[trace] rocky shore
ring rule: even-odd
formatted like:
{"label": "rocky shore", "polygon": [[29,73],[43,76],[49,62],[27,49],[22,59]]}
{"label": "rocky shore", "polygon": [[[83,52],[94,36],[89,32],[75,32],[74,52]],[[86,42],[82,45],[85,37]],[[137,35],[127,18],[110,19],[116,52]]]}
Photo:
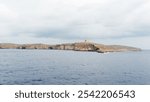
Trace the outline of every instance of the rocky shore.
{"label": "rocky shore", "polygon": [[142,49],[133,47],[118,45],[107,45],[94,43],[88,42],[76,42],[78,43],[73,43],[59,44],[55,45],[41,44],[18,44],[4,43],[0,43],[0,49],[42,49],[57,50],[66,50],[81,51],[91,51],[100,53],[113,52],[117,52],[132,51],[142,51],[140,50]]}

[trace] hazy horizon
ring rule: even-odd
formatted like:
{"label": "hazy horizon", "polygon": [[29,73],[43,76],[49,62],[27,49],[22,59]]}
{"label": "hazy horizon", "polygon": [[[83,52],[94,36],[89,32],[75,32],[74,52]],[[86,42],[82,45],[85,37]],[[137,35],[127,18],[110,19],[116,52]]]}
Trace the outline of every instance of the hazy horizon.
{"label": "hazy horizon", "polygon": [[150,18],[150,11],[149,13],[150,5],[150,0],[127,0],[123,1],[117,0],[67,0],[64,1],[60,0],[18,0],[0,0],[0,43],[18,43],[16,44],[33,43],[55,44],[62,43],[78,42],[88,40],[92,42],[105,44],[116,45],[123,45],[137,47],[143,49],[150,49]]}

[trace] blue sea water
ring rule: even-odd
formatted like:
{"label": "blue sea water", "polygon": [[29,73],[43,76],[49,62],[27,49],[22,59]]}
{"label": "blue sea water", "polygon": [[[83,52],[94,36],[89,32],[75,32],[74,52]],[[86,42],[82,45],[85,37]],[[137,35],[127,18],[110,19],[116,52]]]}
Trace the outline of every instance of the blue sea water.
{"label": "blue sea water", "polygon": [[77,85],[75,84],[82,85],[105,85],[139,85],[137,84],[144,85],[150,85],[150,51],[128,52],[120,52],[104,54],[93,52],[83,52],[71,51],[49,50],[27,50],[7,49],[1,49],[0,52],[0,84],[3,85],[32,85],[36,84],[41,85]]}

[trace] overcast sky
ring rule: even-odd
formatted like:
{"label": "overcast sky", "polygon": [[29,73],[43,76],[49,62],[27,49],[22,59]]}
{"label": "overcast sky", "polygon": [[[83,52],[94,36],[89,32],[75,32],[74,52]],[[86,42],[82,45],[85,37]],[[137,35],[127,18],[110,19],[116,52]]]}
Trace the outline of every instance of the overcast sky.
{"label": "overcast sky", "polygon": [[120,44],[133,46],[142,48],[146,49],[150,49],[150,0],[0,0],[0,43],[50,43],[50,44],[67,42],[82,41],[86,39],[90,41],[95,42],[107,44]]}

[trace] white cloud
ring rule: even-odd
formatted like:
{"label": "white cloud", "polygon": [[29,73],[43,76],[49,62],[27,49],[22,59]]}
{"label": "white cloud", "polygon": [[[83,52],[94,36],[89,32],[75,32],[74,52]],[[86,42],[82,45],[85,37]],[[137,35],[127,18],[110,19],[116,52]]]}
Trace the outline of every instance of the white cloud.
{"label": "white cloud", "polygon": [[14,12],[9,8],[5,5],[4,4],[0,4],[0,37],[7,36],[11,34],[12,32],[11,33],[12,28],[10,27],[13,27],[17,17],[18,16],[14,13],[16,12]]}
{"label": "white cloud", "polygon": [[150,36],[150,11],[149,13],[150,7],[150,1],[148,0],[104,0],[56,0],[0,0],[0,37],[6,37],[10,38],[17,37],[21,39],[23,35],[29,38],[36,38],[33,40],[39,39],[40,36],[43,39],[56,39],[60,40],[60,39],[64,40],[71,39],[103,39],[124,38],[146,36]]}

